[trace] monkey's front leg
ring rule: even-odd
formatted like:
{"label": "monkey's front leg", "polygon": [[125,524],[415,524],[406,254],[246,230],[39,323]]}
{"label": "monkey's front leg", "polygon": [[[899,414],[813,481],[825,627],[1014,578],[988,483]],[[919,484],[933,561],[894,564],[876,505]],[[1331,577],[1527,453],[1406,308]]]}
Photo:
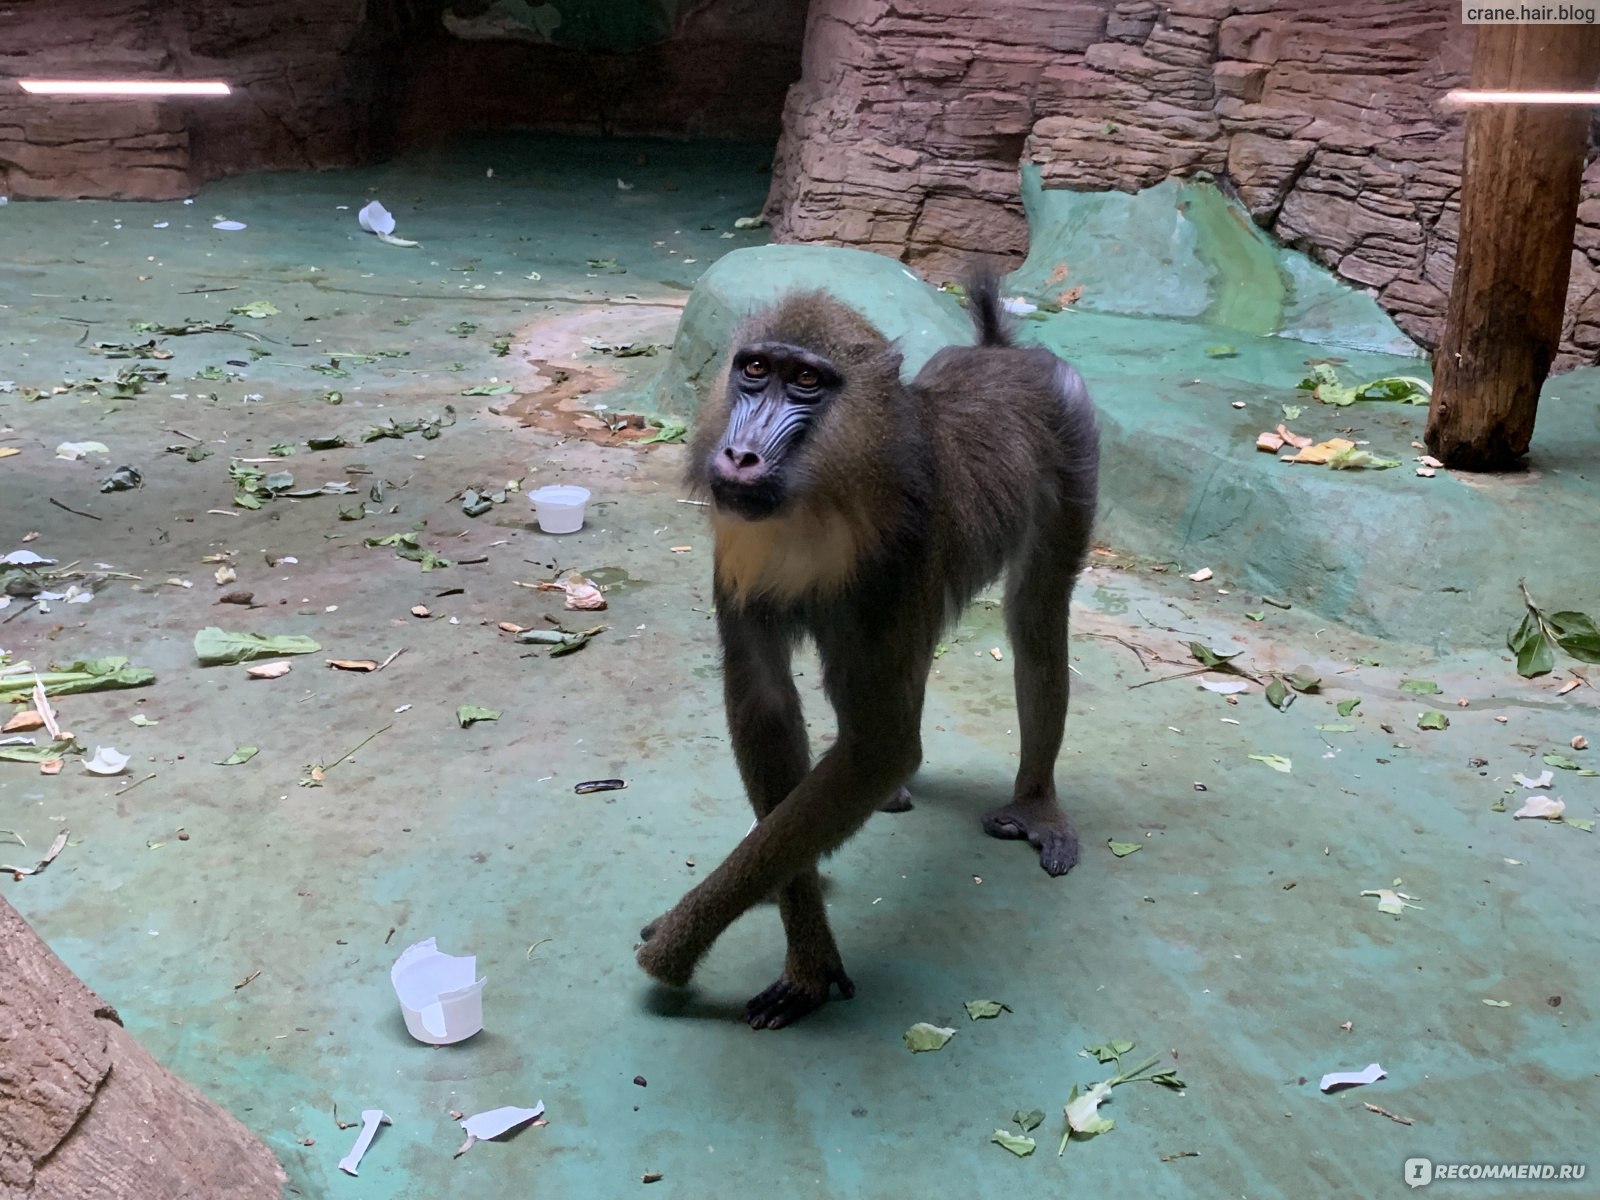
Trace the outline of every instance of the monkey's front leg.
{"label": "monkey's front leg", "polygon": [[[638,952],[640,967],[659,981],[680,986],[687,983],[699,959],[730,924],[766,896],[805,873],[813,880],[817,861],[856,832],[886,795],[912,773],[921,755],[914,722],[900,738],[874,744],[842,740],[829,750],[793,793],[762,820],[717,869],[648,930],[648,939]],[[790,946],[797,954],[796,966],[814,965],[823,953],[837,962],[830,931],[825,945],[819,939]],[[821,912],[820,890],[798,898]]]}

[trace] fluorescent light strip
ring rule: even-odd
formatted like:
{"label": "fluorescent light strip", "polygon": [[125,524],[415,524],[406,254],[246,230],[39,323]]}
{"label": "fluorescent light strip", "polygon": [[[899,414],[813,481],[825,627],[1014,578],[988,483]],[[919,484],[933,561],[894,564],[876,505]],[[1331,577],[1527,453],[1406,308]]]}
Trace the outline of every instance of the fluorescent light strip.
{"label": "fluorescent light strip", "polygon": [[110,97],[127,96],[226,96],[232,92],[226,83],[217,81],[54,80],[38,79],[22,79],[17,82],[23,90],[31,94]]}
{"label": "fluorescent light strip", "polygon": [[1446,103],[1557,106],[1600,106],[1600,92],[1525,92],[1479,91],[1460,89],[1448,92],[1444,98]]}

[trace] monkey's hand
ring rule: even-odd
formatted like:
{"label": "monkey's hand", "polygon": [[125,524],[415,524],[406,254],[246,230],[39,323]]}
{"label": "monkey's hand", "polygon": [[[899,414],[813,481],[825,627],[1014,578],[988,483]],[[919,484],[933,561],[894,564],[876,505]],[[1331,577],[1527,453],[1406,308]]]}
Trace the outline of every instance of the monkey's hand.
{"label": "monkey's hand", "polygon": [[673,910],[643,928],[640,933],[643,943],[637,951],[636,959],[641,968],[655,980],[673,987],[685,987],[690,981],[702,951],[693,947],[688,938],[686,928]]}

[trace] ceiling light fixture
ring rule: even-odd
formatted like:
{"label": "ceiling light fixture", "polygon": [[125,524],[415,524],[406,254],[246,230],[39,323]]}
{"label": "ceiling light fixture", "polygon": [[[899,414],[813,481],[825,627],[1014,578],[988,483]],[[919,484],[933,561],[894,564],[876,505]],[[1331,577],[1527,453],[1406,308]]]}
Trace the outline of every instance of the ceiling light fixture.
{"label": "ceiling light fixture", "polygon": [[22,79],[17,82],[23,90],[31,94],[108,97],[193,96],[225,96],[231,94],[229,86],[221,81],[121,80],[70,80]]}

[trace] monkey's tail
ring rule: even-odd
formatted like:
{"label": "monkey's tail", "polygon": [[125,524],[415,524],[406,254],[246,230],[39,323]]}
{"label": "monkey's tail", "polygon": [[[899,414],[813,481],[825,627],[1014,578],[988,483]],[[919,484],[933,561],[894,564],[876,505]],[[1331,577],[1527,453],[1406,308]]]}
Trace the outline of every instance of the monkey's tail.
{"label": "monkey's tail", "polygon": [[1015,345],[1014,327],[1000,296],[1000,277],[991,269],[983,268],[970,273],[966,285],[968,310],[974,324],[980,346],[1010,347]]}

